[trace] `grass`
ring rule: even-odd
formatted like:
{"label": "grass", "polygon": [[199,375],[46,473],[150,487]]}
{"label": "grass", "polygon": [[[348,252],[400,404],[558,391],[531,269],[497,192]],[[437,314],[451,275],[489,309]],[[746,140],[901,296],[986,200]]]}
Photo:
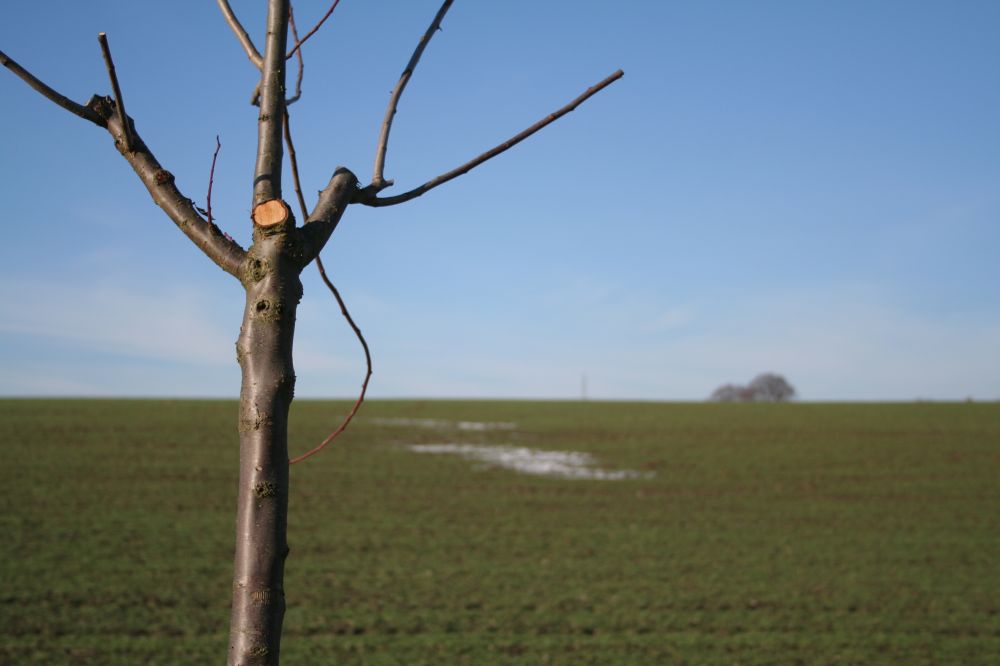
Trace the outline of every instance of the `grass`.
{"label": "grass", "polygon": [[[367,404],[346,436],[317,458],[293,467],[283,664],[995,664],[1000,656],[1000,409],[996,404],[774,405],[377,401]],[[0,526],[0,664],[220,664],[227,647],[237,448],[235,403],[219,401],[0,400],[0,449],[6,470]],[[491,443],[591,452],[608,467],[653,471],[654,477],[619,481],[568,480],[521,475],[448,456],[420,455],[404,445],[441,442]],[[298,401],[293,409],[292,450],[303,451],[320,439],[346,409],[346,403]],[[469,431],[392,424],[386,417],[517,422],[516,431]]]}

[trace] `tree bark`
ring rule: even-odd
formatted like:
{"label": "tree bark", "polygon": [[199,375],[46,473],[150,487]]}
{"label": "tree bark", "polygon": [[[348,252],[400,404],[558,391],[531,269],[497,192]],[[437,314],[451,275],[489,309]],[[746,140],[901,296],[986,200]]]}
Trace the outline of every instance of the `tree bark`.
{"label": "tree bark", "polygon": [[240,463],[229,665],[278,664],[284,609],[284,565],[288,551],[286,531],[289,483],[287,433],[288,414],[293,395],[295,379],[292,355],[295,314],[303,290],[299,278],[300,262],[296,260],[294,222],[290,220],[274,227],[255,227],[255,240],[244,264],[242,278],[246,293],[245,311],[237,346],[237,358],[242,371],[239,417]]}
{"label": "tree bark", "polygon": [[237,346],[237,358],[242,371],[239,417],[240,455],[233,590],[228,665],[233,666],[272,666],[278,664],[284,611],[284,565],[288,553],[287,520],[289,485],[287,428],[295,381],[292,353],[296,310],[303,292],[299,274],[316,256],[339,221],[358,185],[354,173],[339,167],[320,195],[320,200],[304,227],[297,227],[290,211],[283,221],[266,226],[254,224],[254,242],[246,254],[239,276],[246,291],[245,311]]}

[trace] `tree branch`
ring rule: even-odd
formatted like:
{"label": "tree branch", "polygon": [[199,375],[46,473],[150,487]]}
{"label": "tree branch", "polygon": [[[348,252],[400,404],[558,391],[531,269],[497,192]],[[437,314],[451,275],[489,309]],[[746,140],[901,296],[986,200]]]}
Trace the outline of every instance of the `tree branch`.
{"label": "tree branch", "polygon": [[301,39],[296,38],[296,45],[286,54],[286,59],[290,59],[296,52],[300,50],[302,45],[314,34],[318,31],[333,12],[339,3],[339,0],[334,0],[331,6],[326,13],[310,31]]}
{"label": "tree branch", "polygon": [[217,145],[213,155],[209,178],[208,188],[206,202],[206,209],[205,213],[207,217],[207,221],[209,225],[213,224],[212,207],[212,193],[214,181],[214,176],[217,159],[217,157],[221,149],[221,143],[217,134],[216,139]]}
{"label": "tree branch", "polygon": [[[242,263],[246,255],[245,250],[231,238],[223,234],[219,228],[199,215],[192,200],[183,195],[176,187],[173,174],[163,168],[138,134],[133,133],[134,146],[131,151],[120,149],[122,154],[142,181],[156,204],[160,206],[181,231],[215,263],[228,273],[240,280]],[[122,132],[121,121],[110,98],[94,96],[87,105],[101,119],[108,132],[115,138]]]}
{"label": "tree branch", "polygon": [[107,38],[106,33],[100,32],[98,37],[107,70],[115,97],[117,111],[123,132],[123,140],[125,149],[130,152],[133,150],[133,138],[129,120],[125,110],[123,98],[116,73]]}
{"label": "tree branch", "polygon": [[396,196],[381,198],[376,196],[378,190],[371,185],[359,191],[353,202],[375,207],[394,205],[408,201],[420,196],[430,190],[468,172],[479,165],[514,146],[564,115],[572,111],[589,98],[623,76],[623,71],[620,69],[600,82],[589,88],[582,94],[569,103],[508,140],[460,166],[429,181],[414,189]]}
{"label": "tree branch", "polygon": [[351,171],[343,167],[337,168],[327,186],[319,194],[319,199],[311,214],[306,216],[306,207],[298,177],[297,160],[291,133],[288,113],[286,108],[283,123],[285,140],[287,145],[295,190],[303,218],[303,226],[298,230],[303,250],[303,267],[314,259],[318,259],[319,254],[329,239],[358,188],[357,178]]}
{"label": "tree branch", "polygon": [[[302,49],[296,49],[298,67],[295,88],[295,93],[291,98],[286,98],[285,103],[286,107],[291,104],[299,100],[302,92],[301,88],[304,72],[304,61]],[[294,17],[294,11],[291,3],[289,6],[289,26],[293,38],[297,43],[301,43],[299,40],[297,28]],[[258,94],[255,91],[254,100],[256,100]]]}
{"label": "tree branch", "polygon": [[286,107],[283,123],[284,136],[287,148],[294,189],[300,209],[303,223],[307,222],[308,216],[308,211],[302,190],[298,171],[297,156],[293,142],[290,127],[290,117]]}
{"label": "tree branch", "polygon": [[384,179],[384,166],[390,130],[397,108],[399,100],[428,43],[440,26],[442,20],[454,0],[445,0],[435,16],[431,24],[420,40],[400,78],[391,94],[384,118],[376,151],[372,182],[370,186],[376,193],[393,184],[393,181]]}
{"label": "tree branch", "polygon": [[72,113],[101,127],[106,127],[106,121],[89,107],[74,102],[56,91],[37,78],[0,50],[0,63],[24,81],[29,86],[54,103]]}
{"label": "tree branch", "polygon": [[359,395],[351,409],[339,426],[318,445],[307,452],[289,460],[289,465],[295,464],[304,460],[319,452],[338,436],[344,432],[364,401],[367,389],[372,373],[372,361],[369,347],[361,331],[350,314],[339,292],[328,277],[320,257],[316,256],[316,264],[323,281],[333,294],[341,309],[342,314],[350,325],[363,348],[366,361],[366,374]]}
{"label": "tree branch", "polygon": [[[343,420],[339,426],[318,445],[307,452],[289,460],[289,465],[305,460],[320,451],[343,432],[344,432],[364,401],[369,381],[372,374],[372,361],[369,347],[360,329],[351,316],[341,295],[327,275],[321,258],[317,252],[315,259],[316,265],[322,279],[337,301],[343,315],[354,332],[364,350],[367,371],[359,395],[350,411]],[[297,158],[292,140],[288,115],[286,110],[284,125],[284,133],[287,146],[293,184],[303,220],[308,218],[307,208],[302,192],[301,184],[298,172]]]}
{"label": "tree branch", "polygon": [[[298,34],[294,16],[294,10],[289,2],[289,9],[288,24],[297,45],[287,54],[286,59],[290,59],[293,54],[297,56],[298,62],[298,70],[295,85],[295,94],[285,100],[286,106],[297,102],[301,96],[301,88],[304,71],[304,61],[301,46],[306,40],[320,28],[336,7],[340,0],[336,0],[324,16],[305,37],[300,40]],[[260,100],[261,83],[259,81],[252,94],[250,103],[255,106],[259,106]]]}
{"label": "tree branch", "polygon": [[229,4],[228,0],[217,0],[217,3],[226,21],[242,45],[244,50],[252,63],[259,69],[263,69],[263,58],[253,43],[250,37],[237,18]]}
{"label": "tree branch", "polygon": [[289,0],[269,0],[267,16],[267,34],[261,80],[261,101],[258,125],[258,145],[254,179],[253,207],[274,199],[281,199],[282,137],[282,128],[285,109],[285,48],[287,37]]}
{"label": "tree branch", "polygon": [[224,236],[214,224],[210,224],[199,215],[192,201],[181,194],[175,185],[173,175],[162,167],[139,136],[135,133],[127,116],[118,113],[120,108],[110,98],[93,96],[85,107],[63,96],[39,80],[5,54],[0,51],[0,62],[42,95],[71,112],[107,130],[119,145],[118,138],[125,135],[125,126],[129,124],[132,146],[130,150],[121,142],[120,151],[139,176],[155,201],[181,230],[191,240],[211,259],[225,271],[239,278],[241,265],[246,252],[233,240]]}

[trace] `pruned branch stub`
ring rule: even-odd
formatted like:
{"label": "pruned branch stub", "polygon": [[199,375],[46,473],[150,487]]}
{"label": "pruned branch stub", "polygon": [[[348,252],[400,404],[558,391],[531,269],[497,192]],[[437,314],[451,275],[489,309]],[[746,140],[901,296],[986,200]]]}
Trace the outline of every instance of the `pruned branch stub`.
{"label": "pruned branch stub", "polygon": [[262,227],[270,227],[287,222],[290,213],[289,208],[285,202],[279,199],[272,199],[256,206],[253,211],[252,218],[256,225]]}

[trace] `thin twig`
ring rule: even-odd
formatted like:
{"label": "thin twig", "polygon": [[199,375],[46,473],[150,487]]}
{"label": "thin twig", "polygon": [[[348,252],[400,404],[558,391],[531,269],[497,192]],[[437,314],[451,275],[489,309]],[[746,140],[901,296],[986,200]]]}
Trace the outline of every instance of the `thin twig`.
{"label": "thin twig", "polygon": [[522,132],[459,167],[437,177],[412,190],[396,196],[381,198],[376,197],[377,190],[370,186],[359,191],[356,202],[375,207],[394,205],[411,200],[438,186],[466,173],[477,166],[514,146],[564,115],[572,111],[589,98],[624,75],[623,71],[620,69],[600,82],[589,88],[582,94],[565,106],[547,116]]}
{"label": "thin twig", "polygon": [[305,224],[308,218],[308,212],[302,191],[301,184],[298,172],[297,157],[291,134],[289,114],[286,107],[284,114],[283,123],[284,138],[287,147],[291,173],[293,180],[293,185],[302,216],[301,224]]}
{"label": "thin twig", "polygon": [[101,116],[88,107],[77,103],[59,93],[37,78],[0,50],[0,63],[20,78],[32,88],[57,105],[80,117],[103,127],[107,124]]}
{"label": "thin twig", "polygon": [[[286,106],[292,104],[300,99],[302,90],[301,89],[304,71],[304,62],[302,49],[295,49],[298,62],[298,71],[295,86],[295,94],[290,98],[286,98]],[[289,5],[289,25],[294,40],[298,43],[299,39],[296,24],[294,18],[294,12],[291,3]]]}
{"label": "thin twig", "polygon": [[98,34],[98,38],[114,93],[117,110],[122,127],[125,147],[128,152],[132,152],[134,144],[130,124],[125,110],[123,98],[116,73],[107,38],[106,33],[102,32]]}
{"label": "thin twig", "polygon": [[290,59],[311,36],[316,33],[333,12],[339,3],[339,0],[334,0],[331,6],[326,13],[312,29],[300,40],[296,37],[296,45],[286,54],[286,59]]}
{"label": "thin twig", "polygon": [[213,223],[212,208],[212,193],[214,178],[214,174],[216,165],[217,157],[221,148],[221,143],[217,134],[216,139],[217,145],[213,155],[212,163],[210,173],[207,196],[206,210],[207,220],[210,225]]}
{"label": "thin twig", "polygon": [[363,347],[366,359],[367,369],[360,393],[352,408],[339,427],[318,445],[311,450],[290,460],[290,465],[304,460],[319,452],[344,431],[359,409],[364,400],[369,381],[372,374],[372,367],[370,350],[360,330],[349,313],[343,300],[338,291],[326,275],[321,259],[317,256],[316,265],[324,282],[333,294],[341,308],[341,312],[357,336]]}
{"label": "thin twig", "polygon": [[258,69],[262,69],[263,65],[263,58],[253,43],[252,40],[235,15],[227,0],[217,0],[217,4],[222,12],[225,19],[232,30],[243,47],[248,57],[251,61]]}
{"label": "thin twig", "polygon": [[[318,453],[343,432],[344,432],[364,401],[367,389],[372,372],[372,361],[369,347],[360,329],[351,316],[341,295],[327,275],[321,259],[317,254],[316,259],[317,268],[323,281],[333,294],[341,309],[342,314],[352,328],[364,351],[366,362],[366,373],[359,395],[351,409],[339,426],[318,445],[309,451],[289,460],[290,465],[300,462]],[[298,173],[297,160],[290,129],[289,117],[286,108],[284,118],[284,135],[287,148],[294,188],[300,208],[304,224],[308,217],[307,210]]]}
{"label": "thin twig", "polygon": [[391,94],[384,118],[377,147],[373,173],[372,188],[377,192],[393,184],[391,180],[384,180],[384,166],[390,130],[399,100],[421,57],[429,41],[440,27],[441,21],[454,0],[445,0],[435,16],[431,24],[420,40]]}

